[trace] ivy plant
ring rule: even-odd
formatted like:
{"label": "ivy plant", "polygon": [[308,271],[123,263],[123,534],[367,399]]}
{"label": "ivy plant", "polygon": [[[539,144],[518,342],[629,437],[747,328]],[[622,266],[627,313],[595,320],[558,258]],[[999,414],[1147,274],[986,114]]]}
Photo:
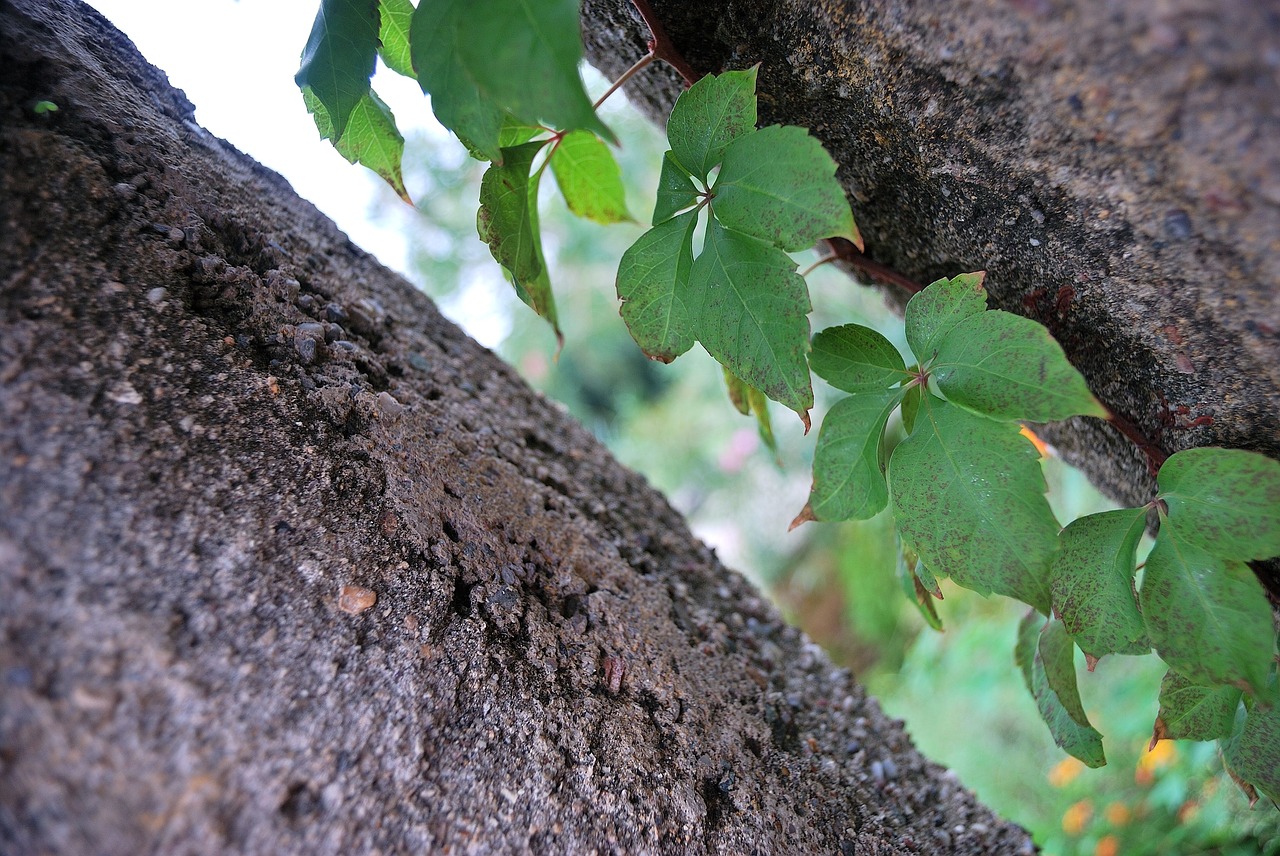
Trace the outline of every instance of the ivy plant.
{"label": "ivy plant", "polygon": [[[620,259],[617,284],[622,316],[637,343],[650,356],[668,363],[699,341],[733,378],[796,411],[807,426],[814,399],[808,364],[810,303],[807,287],[788,252],[807,248],[823,238],[837,236],[859,241],[850,206],[834,177],[836,166],[819,142],[800,127],[777,126],[756,129],[755,69],[705,76],[686,91],[674,106],[666,129],[671,148],[664,156],[652,226]],[[705,238],[697,256],[692,249],[701,211],[707,210]]]}
{"label": "ivy plant", "polygon": [[[1014,661],[1058,745],[1091,767],[1105,764],[1103,737],[1089,724],[1079,693],[1073,652],[1082,650],[1089,670],[1104,656],[1155,653],[1168,665],[1152,739],[1218,740],[1225,766],[1250,798],[1280,799],[1280,707],[1272,610],[1248,562],[1280,555],[1280,462],[1246,451],[1200,447],[1158,457],[1141,444],[1157,471],[1158,493],[1144,506],[1082,517],[1063,528],[1047,504],[1039,459],[1022,423],[1085,417],[1109,420],[1128,437],[1131,428],[1100,403],[1044,326],[989,306],[982,273],[962,273],[921,288],[889,270],[881,277],[916,291],[905,309],[906,356],[877,331],[847,323],[810,336],[808,287],[790,254],[826,240],[831,247],[862,247],[852,211],[821,143],[801,127],[758,126],[755,68],[697,76],[667,38],[646,0],[632,0],[652,32],[649,52],[611,87],[605,99],[638,70],[659,59],[670,63],[689,84],[671,112],[651,226],[621,257],[616,281],[621,316],[639,347],[653,359],[668,363],[700,343],[723,367],[731,400],[772,442],[768,398],[795,412],[808,430],[814,399],[811,372],[845,394],[826,414],[817,436],[810,498],[792,523],[867,519],[890,507],[898,530],[902,591],[936,630],[942,577],[982,594],[1007,595],[1031,607],[1015,632]],[[537,195],[548,166],[571,212],[607,224],[631,219],[610,145],[616,141],[582,88],[578,0],[322,0],[296,79],[319,130],[349,160],[369,166],[408,200],[399,169],[404,145],[391,112],[368,85],[376,60],[419,83],[437,117],[476,158],[491,162],[479,188],[478,232],[524,302],[561,334],[539,228]],[[1140,540],[1152,524],[1158,533],[1144,565],[1137,563]],[[897,411],[905,437],[887,430]]]}

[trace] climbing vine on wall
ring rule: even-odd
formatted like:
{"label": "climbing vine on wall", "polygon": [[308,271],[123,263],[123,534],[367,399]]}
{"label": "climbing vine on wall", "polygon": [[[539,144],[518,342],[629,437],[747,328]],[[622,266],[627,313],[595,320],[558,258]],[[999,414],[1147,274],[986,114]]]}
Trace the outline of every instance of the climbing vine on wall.
{"label": "climbing vine on wall", "polygon": [[[826,240],[839,258],[862,241],[830,156],[803,127],[757,126],[756,68],[697,76],[674,48],[645,0],[633,1],[652,34],[649,52],[603,96],[654,60],[671,63],[689,85],[671,112],[651,226],[620,259],[617,282],[622,319],[646,355],[669,363],[699,343],[723,366],[731,400],[768,430],[767,398],[795,411],[808,431],[814,399],[811,372],[848,395],[829,409],[817,434],[810,499],[792,523],[867,519],[890,507],[898,530],[902,588],[932,627],[942,627],[934,606],[943,576],[979,593],[1009,596],[1031,607],[1018,628],[1014,659],[1057,744],[1090,767],[1105,764],[1102,737],[1089,723],[1079,697],[1073,650],[1082,649],[1090,671],[1102,656],[1156,653],[1168,666],[1151,744],[1163,739],[1218,740],[1226,767],[1251,799],[1280,799],[1280,701],[1272,610],[1247,562],[1280,555],[1280,462],[1246,451],[1203,447],[1151,458],[1159,490],[1146,505],[1082,517],[1062,529],[1047,503],[1037,453],[1020,424],[1086,416],[1127,425],[1097,400],[1045,328],[1028,318],[988,308],[982,273],[962,273],[915,291],[905,310],[907,357],[875,330],[848,323],[810,335],[808,287],[790,254]],[[322,0],[296,79],[319,130],[348,160],[371,167],[408,201],[399,168],[404,144],[390,109],[369,87],[376,60],[419,82],[437,117],[476,158],[491,162],[479,189],[478,231],[522,300],[561,334],[538,221],[538,192],[548,167],[571,212],[604,224],[631,220],[610,144],[617,142],[582,88],[578,0]],[[1151,522],[1159,524],[1154,546],[1140,569],[1138,543]],[[894,446],[885,430],[896,410],[907,435]]]}

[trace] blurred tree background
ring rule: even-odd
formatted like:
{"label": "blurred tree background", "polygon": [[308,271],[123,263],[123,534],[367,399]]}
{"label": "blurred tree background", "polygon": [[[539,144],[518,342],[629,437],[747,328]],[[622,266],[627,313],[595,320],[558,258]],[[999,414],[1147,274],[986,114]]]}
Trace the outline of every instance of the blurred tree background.
{"label": "blurred tree background", "polygon": [[[1280,854],[1280,813],[1263,801],[1254,812],[1223,773],[1215,745],[1165,741],[1147,752],[1163,666],[1154,658],[1108,657],[1080,682],[1089,717],[1105,736],[1109,766],[1090,771],[1055,747],[1011,659],[1019,607],[1006,599],[985,599],[943,581],[942,634],[929,629],[898,586],[894,534],[888,513],[862,523],[808,524],[789,534],[786,526],[807,500],[813,445],[792,413],[775,406],[776,456],[761,440],[754,421],[737,413],[729,402],[719,366],[699,348],[667,367],[650,361],[636,348],[619,317],[614,282],[618,258],[645,229],[664,145],[659,130],[615,97],[602,112],[625,145],[617,153],[628,187],[631,215],[641,222],[606,228],[572,217],[544,182],[542,230],[566,344],[558,356],[551,328],[520,303],[475,232],[476,199],[483,168],[441,130],[407,140],[404,175],[419,207],[412,213],[385,188],[372,217],[397,222],[409,237],[413,270],[443,311],[519,370],[533,386],[563,405],[608,445],[616,457],[661,489],[726,563],[746,574],[839,663],[850,667],[890,714],[904,720],[921,751],[950,768],[994,810],[1028,828],[1045,853],[1056,856],[1136,854]],[[814,299],[813,329],[853,321],[873,327],[904,348],[901,320],[888,311],[877,293],[826,267],[807,276]],[[1061,520],[1113,507],[1077,472],[1050,455],[1044,462],[1052,503]],[[833,396],[818,383],[815,428]],[[810,252],[798,258],[802,268],[818,257]],[[602,92],[605,82],[594,76],[588,86]]]}

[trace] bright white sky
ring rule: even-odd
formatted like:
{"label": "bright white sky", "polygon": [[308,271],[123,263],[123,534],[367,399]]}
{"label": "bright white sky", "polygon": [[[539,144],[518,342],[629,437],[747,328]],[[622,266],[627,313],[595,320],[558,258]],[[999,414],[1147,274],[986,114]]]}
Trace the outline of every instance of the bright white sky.
{"label": "bright white sky", "polygon": [[[392,222],[380,227],[366,217],[378,179],[366,169],[347,163],[327,141],[321,140],[293,81],[319,0],[87,0],[136,43],[144,57],[167,73],[172,84],[184,91],[196,107],[197,122],[288,179],[298,193],[336,221],[354,242],[373,254],[386,265],[409,276],[405,238]],[[436,123],[416,83],[381,69],[373,81],[376,90],[392,108],[403,131]]]}

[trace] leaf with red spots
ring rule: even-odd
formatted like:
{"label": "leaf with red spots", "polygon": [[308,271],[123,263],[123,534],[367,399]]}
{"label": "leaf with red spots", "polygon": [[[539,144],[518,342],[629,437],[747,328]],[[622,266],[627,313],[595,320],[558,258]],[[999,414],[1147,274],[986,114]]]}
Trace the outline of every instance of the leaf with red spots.
{"label": "leaf with red spots", "polygon": [[1210,687],[1198,685],[1170,669],[1162,679],[1159,695],[1159,712],[1154,726],[1151,746],[1163,739],[1186,739],[1206,741],[1230,737],[1232,732],[1242,692],[1234,687]]}
{"label": "leaf with red spots", "polygon": [[1085,654],[1095,660],[1112,653],[1132,653],[1132,646],[1145,635],[1145,625],[1138,607],[1134,583],[1137,547],[1145,528],[1147,510],[1140,508],[1112,511],[1086,516],[1073,521],[1060,535],[1061,550],[1054,559],[1052,585],[1054,611]]}
{"label": "leaf with red spots", "polygon": [[1100,733],[1089,724],[1079,696],[1073,654],[1074,646],[1062,623],[1055,620],[1045,621],[1033,611],[1026,615],[1019,626],[1015,658],[1030,692],[1057,745],[1092,769],[1106,764]]}
{"label": "leaf with red spots", "polygon": [[1269,604],[1257,578],[1244,563],[1219,558],[1195,545],[1173,519],[1162,516],[1160,531],[1145,566],[1140,602],[1150,641],[1165,662],[1192,681],[1212,686],[1231,685],[1259,692],[1265,687],[1274,647],[1274,631]]}
{"label": "leaf with red spots", "polygon": [[1211,553],[1225,558],[1247,561],[1280,555],[1280,461],[1249,451],[1212,448],[1197,448],[1176,453],[1165,462],[1158,475],[1159,498],[1167,507],[1170,520],[1180,525],[1180,532],[1186,541]]}
{"label": "leaf with red spots", "polygon": [[1050,604],[1050,565],[1057,547],[1058,524],[1044,496],[1045,484],[1035,448],[1020,434],[1017,425],[981,418],[931,395],[924,395],[911,436],[898,445],[890,457],[888,476],[895,517],[899,530],[916,548],[922,561],[931,569],[949,575],[955,582],[982,594],[995,593],[1015,597],[1048,615]]}

